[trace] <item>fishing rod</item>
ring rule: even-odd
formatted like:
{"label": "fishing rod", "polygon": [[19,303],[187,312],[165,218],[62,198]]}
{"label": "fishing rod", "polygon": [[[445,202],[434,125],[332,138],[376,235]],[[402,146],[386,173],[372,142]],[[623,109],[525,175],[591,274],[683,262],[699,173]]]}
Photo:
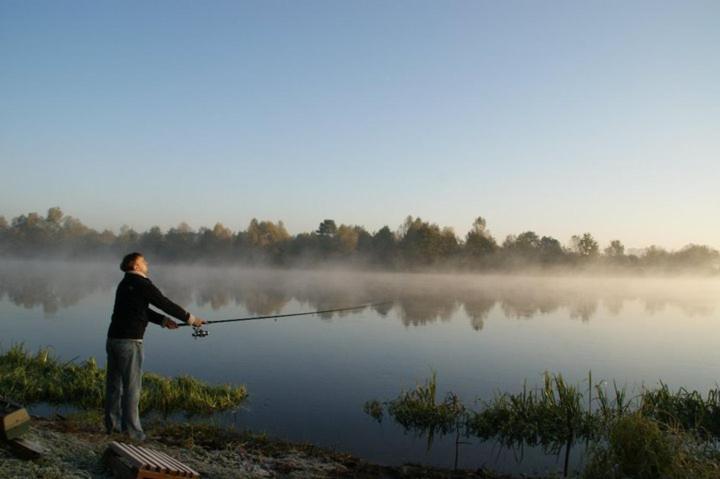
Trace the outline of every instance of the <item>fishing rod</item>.
{"label": "fishing rod", "polygon": [[[272,315],[256,316],[228,319],[206,321],[202,326],[193,326],[193,331],[192,336],[197,338],[202,337],[206,337],[210,333],[202,327],[206,325],[234,322],[249,321],[267,319],[274,319],[317,314],[331,313],[355,310],[363,309],[369,307],[384,305],[392,303],[389,301],[384,302],[370,303],[356,306],[321,310],[306,312]],[[182,323],[177,325],[179,327],[190,326],[186,323]]]}

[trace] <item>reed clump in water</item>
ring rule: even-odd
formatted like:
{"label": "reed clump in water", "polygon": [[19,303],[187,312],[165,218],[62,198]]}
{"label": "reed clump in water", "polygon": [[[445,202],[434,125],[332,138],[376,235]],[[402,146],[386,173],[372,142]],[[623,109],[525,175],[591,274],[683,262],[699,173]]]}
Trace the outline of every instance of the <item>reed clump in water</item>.
{"label": "reed clump in water", "polygon": [[422,385],[418,384],[414,389],[402,392],[397,399],[388,402],[387,407],[389,415],[407,430],[427,431],[431,434],[436,431],[445,434],[455,430],[458,420],[464,416],[466,410],[454,393],[448,393],[442,401],[437,401],[437,381],[435,373]]}
{"label": "reed clump in water", "polygon": [[[105,369],[98,367],[94,357],[81,362],[61,362],[46,349],[41,349],[35,354],[30,353],[21,345],[17,345],[0,354],[0,390],[4,396],[24,404],[44,402],[55,405],[69,405],[84,409],[98,409],[103,406],[105,391]],[[167,415],[176,412],[191,414],[206,414],[238,407],[247,397],[245,386],[210,385],[188,376],[170,378],[152,373],[145,373],[143,377],[143,389],[140,402],[141,413],[157,412]]]}
{"label": "reed clump in water", "polygon": [[641,393],[639,409],[642,415],[656,420],[664,424],[676,425],[685,430],[692,430],[704,437],[718,439],[720,438],[720,389],[710,389],[704,398],[698,391],[688,391],[684,387],[673,393],[666,384],[661,382],[659,388],[652,390],[645,390]]}
{"label": "reed clump in water", "polygon": [[[572,447],[580,440],[593,443],[590,465],[601,462],[603,456],[617,466],[629,461],[631,456],[622,456],[619,452],[631,449],[623,444],[631,442],[632,434],[637,435],[634,444],[648,446],[631,457],[639,456],[640,463],[649,470],[663,469],[663,457],[672,456],[671,470],[682,466],[699,470],[697,477],[704,477],[702,471],[714,470],[720,478],[712,441],[720,440],[720,389],[710,390],[705,398],[697,392],[683,389],[673,392],[663,382],[658,389],[644,389],[635,397],[628,399],[627,390],[613,382],[613,389],[609,394],[603,386],[604,382],[594,383],[589,373],[587,391],[568,383],[560,374],[545,373],[542,387],[529,390],[526,385],[518,394],[500,393],[489,401],[482,402],[479,410],[472,410],[462,405],[455,394],[447,393],[445,402],[437,404],[427,399],[430,392],[435,395],[436,376],[414,391],[401,393],[397,399],[385,402],[373,401],[366,402],[366,413],[381,419],[385,411],[394,420],[405,427],[429,434],[455,432],[485,440],[492,439],[507,447],[539,446],[549,453],[558,454],[565,450],[564,475],[569,474],[569,458]],[[446,427],[439,427],[442,408],[458,413],[445,423]],[[612,476],[589,476],[590,477],[626,477]],[[656,436],[656,427],[662,437]]]}
{"label": "reed clump in water", "polygon": [[581,477],[585,479],[621,479],[625,478],[644,479],[715,479],[720,477],[720,462],[717,449],[710,443],[694,434],[676,427],[674,428],[647,417],[637,411],[615,419],[608,425],[607,434],[589,449],[587,463]]}
{"label": "reed clump in water", "polygon": [[507,446],[523,443],[534,446],[539,445],[556,454],[566,444],[578,437],[591,437],[595,428],[595,418],[584,409],[583,394],[575,386],[568,384],[561,375],[552,375],[545,373],[543,388],[528,390],[525,385],[522,392],[517,394],[501,393],[490,401],[482,403],[481,410],[471,412],[468,419],[468,429],[475,436],[482,439],[494,438]]}

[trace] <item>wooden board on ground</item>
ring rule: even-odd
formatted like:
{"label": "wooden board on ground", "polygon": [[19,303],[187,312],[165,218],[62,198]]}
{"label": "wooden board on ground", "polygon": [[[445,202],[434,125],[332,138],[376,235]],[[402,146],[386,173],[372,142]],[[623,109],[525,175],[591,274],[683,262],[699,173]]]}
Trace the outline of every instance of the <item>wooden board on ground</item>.
{"label": "wooden board on ground", "polygon": [[164,453],[147,448],[113,441],[107,448],[104,455],[104,460],[113,472],[116,479],[166,479],[189,478],[200,478],[199,473],[181,462]]}
{"label": "wooden board on ground", "polygon": [[19,438],[5,442],[14,455],[22,459],[32,460],[40,458],[47,451],[35,442]]}
{"label": "wooden board on ground", "polygon": [[29,430],[30,423],[30,417],[26,410],[19,404],[4,399],[0,399],[0,439],[9,440],[18,438]]}

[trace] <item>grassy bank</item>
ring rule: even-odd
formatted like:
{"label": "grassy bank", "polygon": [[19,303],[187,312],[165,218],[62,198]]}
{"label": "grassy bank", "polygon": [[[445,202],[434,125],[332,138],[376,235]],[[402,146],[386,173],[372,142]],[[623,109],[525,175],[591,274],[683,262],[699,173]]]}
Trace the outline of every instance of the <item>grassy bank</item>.
{"label": "grassy bank", "polygon": [[[44,348],[34,354],[29,352],[20,344],[0,353],[0,390],[3,396],[26,405],[43,402],[55,405],[69,405],[84,409],[102,409],[105,393],[105,369],[98,367],[94,357],[78,363],[61,361]],[[210,385],[188,376],[171,378],[152,373],[145,373],[143,377],[143,388],[140,403],[141,413],[156,412],[165,415],[177,412],[189,414],[206,414],[236,408],[248,397],[245,386],[219,385]]]}
{"label": "grassy bank", "polygon": [[[198,471],[202,477],[210,479],[269,478],[304,479],[378,479],[520,479],[515,476],[496,474],[483,470],[464,471],[460,472],[416,465],[386,466],[369,463],[356,457],[308,444],[287,442],[251,432],[222,428],[205,423],[184,424],[151,419],[146,425],[148,440],[142,445],[166,453]],[[116,438],[106,436],[102,431],[99,412],[85,412],[70,415],[64,419],[35,419],[28,435],[30,439],[42,445],[48,452],[39,461],[25,461],[15,458],[6,450],[0,447],[0,476],[4,479],[57,479],[69,477],[100,479],[110,479],[113,475],[102,467],[101,457],[109,442]]]}

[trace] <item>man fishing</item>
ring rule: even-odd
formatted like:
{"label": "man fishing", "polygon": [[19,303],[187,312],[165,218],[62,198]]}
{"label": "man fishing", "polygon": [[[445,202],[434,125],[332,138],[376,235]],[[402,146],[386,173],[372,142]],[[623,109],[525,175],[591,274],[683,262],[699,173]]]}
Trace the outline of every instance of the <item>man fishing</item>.
{"label": "man fishing", "polygon": [[120,268],[125,274],[117,288],[113,312],[106,344],[107,364],[105,415],[106,433],[125,432],[134,440],[141,441],[145,439],[139,416],[139,402],[142,384],[143,338],[147,323],[151,322],[168,329],[178,329],[178,324],[170,318],[149,308],[149,304],[154,306],[167,314],[192,326],[200,327],[205,321],[194,316],[164,296],[148,277],[148,263],[141,253],[134,252],[127,255],[122,260]]}

